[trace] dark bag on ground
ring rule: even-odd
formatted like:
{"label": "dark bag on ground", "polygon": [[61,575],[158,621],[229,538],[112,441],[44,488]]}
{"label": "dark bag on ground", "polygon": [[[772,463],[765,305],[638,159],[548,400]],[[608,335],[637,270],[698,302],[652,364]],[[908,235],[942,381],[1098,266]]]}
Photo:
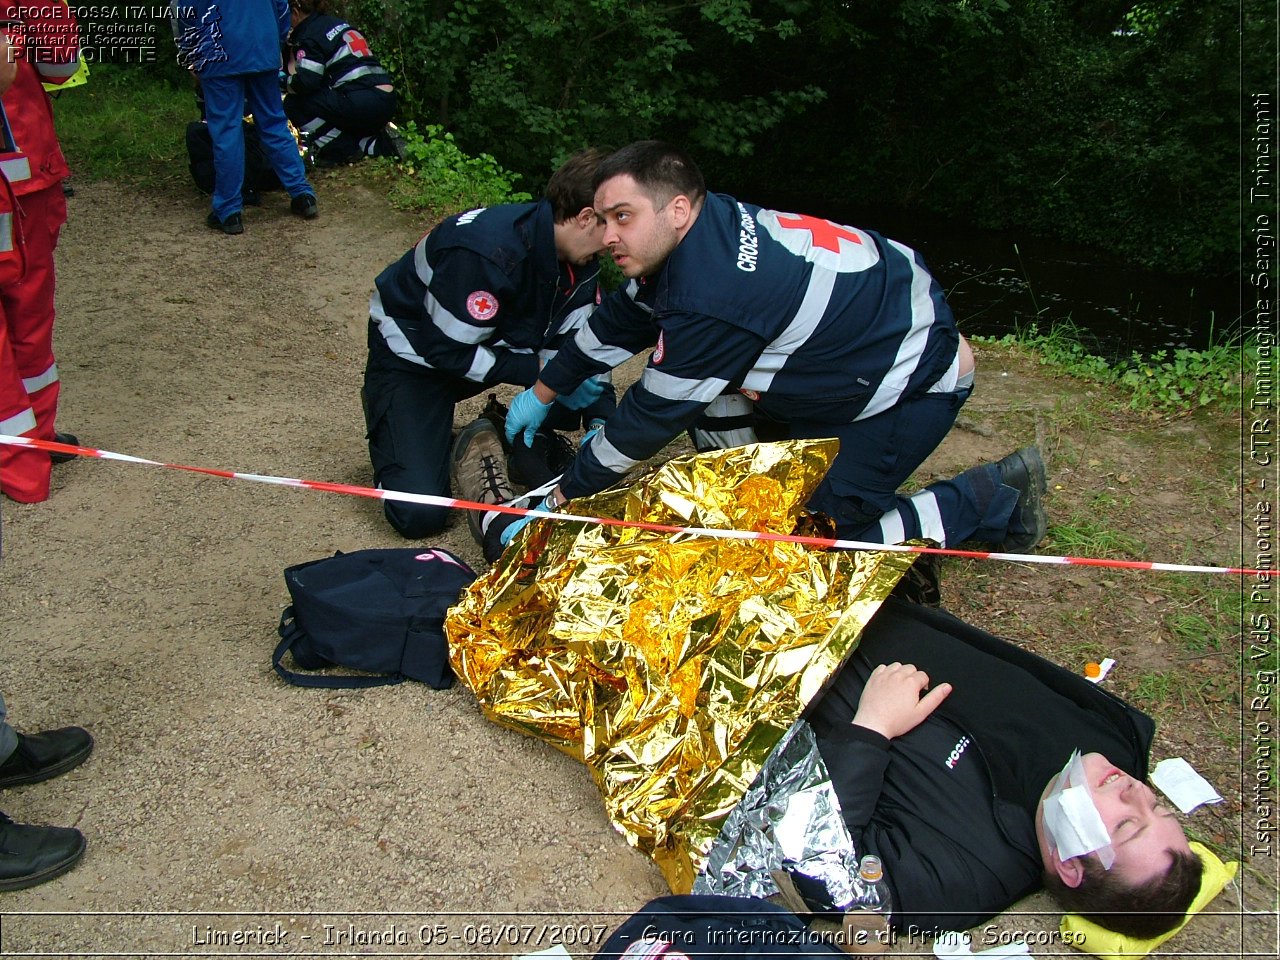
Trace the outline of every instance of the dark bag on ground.
{"label": "dark bag on ground", "polygon": [[[407,678],[423,682],[437,689],[449,688],[453,681],[443,623],[448,610],[477,575],[464,561],[445,550],[432,548],[365,549],[288,567],[283,573],[293,602],[283,612],[279,628],[280,641],[272,658],[275,671],[286,681],[303,687],[354,688],[398,683]],[[310,671],[338,665],[372,675],[302,675],[286,669],[281,662],[288,651],[297,667]]]}
{"label": "dark bag on ground", "polygon": [[652,958],[712,960],[727,958],[774,956],[839,957],[847,955],[813,931],[794,913],[761,899],[703,895],[676,895],[653,899],[620,925],[595,955],[595,960],[646,960]]}
{"label": "dark bag on ground", "polygon": [[[260,141],[256,125],[244,120],[245,166],[243,185],[246,191],[257,192],[284,189],[272,166],[269,158]],[[212,140],[207,124],[201,121],[191,121],[186,128],[186,144],[189,160],[189,168],[194,182],[203,193],[212,194],[215,184],[215,172]]]}

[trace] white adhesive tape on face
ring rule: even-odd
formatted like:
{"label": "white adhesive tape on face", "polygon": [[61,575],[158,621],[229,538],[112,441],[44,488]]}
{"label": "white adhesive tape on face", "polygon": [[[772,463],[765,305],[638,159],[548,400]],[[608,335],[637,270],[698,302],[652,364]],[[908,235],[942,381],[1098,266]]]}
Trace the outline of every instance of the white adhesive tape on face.
{"label": "white adhesive tape on face", "polygon": [[1110,835],[1094,803],[1078,749],[1072,755],[1044,801],[1044,823],[1048,840],[1062,861],[1096,852],[1105,869],[1110,869],[1115,860]]}

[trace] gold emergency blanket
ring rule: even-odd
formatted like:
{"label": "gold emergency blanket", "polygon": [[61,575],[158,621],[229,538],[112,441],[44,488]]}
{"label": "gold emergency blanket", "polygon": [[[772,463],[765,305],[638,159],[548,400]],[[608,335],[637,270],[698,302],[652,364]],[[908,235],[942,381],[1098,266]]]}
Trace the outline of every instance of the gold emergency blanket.
{"label": "gold emergency blanket", "polygon": [[[913,561],[915,554],[830,551],[776,541],[723,539],[563,521],[535,520],[519,532],[493,569],[473,583],[445,622],[452,666],[493,720],[548,741],[586,763],[602,794],[609,818],[629,842],[655,859],[674,892],[689,893],[722,824],[757,775],[770,752],[855,646],[862,628]],[[631,486],[571,502],[573,513],[684,526],[793,533],[806,502],[837,452],[837,440],[766,443],[674,459]],[[801,532],[829,536],[805,519]]]}

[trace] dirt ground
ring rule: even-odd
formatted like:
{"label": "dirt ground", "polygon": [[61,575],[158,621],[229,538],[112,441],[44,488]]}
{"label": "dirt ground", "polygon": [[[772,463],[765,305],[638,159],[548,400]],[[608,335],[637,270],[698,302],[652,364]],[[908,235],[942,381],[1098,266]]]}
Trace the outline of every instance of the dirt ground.
{"label": "dirt ground", "polygon": [[[611,829],[587,770],[553,749],[486,721],[466,688],[436,691],[415,683],[344,693],[287,687],[269,669],[287,566],[343,550],[403,546],[374,501],[102,461],[79,461],[57,467],[47,504],[3,504],[0,685],[19,730],[81,723],[98,742],[91,761],[64,777],[0,794],[0,808],[19,821],[77,825],[90,839],[85,862],[60,880],[0,898],[0,953],[47,956],[513,955],[560,943],[584,956],[622,916],[666,890],[659,871]],[[142,193],[109,183],[78,183],[60,248],[58,358],[64,388],[59,425],[91,446],[161,461],[356,484],[370,482],[359,395],[371,279],[419,236],[427,224],[389,209],[377,180],[348,170],[318,180],[321,218],[308,224],[291,216],[280,194],[246,213],[246,235],[230,238],[204,228],[203,198],[180,191]],[[1106,471],[1108,437],[1097,437],[1098,468],[1057,442],[1047,381],[1027,366],[988,369],[960,428],[925,468],[941,474],[1002,455],[1040,435],[1059,458],[1062,497]],[[1018,566],[1012,573],[966,568],[947,589],[958,613],[1000,633],[1045,638],[1060,629],[1059,615],[1135,591],[1127,575],[1077,569],[1049,574]],[[1237,889],[1214,904],[1224,915],[1200,918],[1166,948],[1168,956],[1274,955],[1275,915],[1245,919]],[[1150,473],[1153,508],[1210,558],[1230,559],[1240,529],[1225,491],[1210,526],[1181,508],[1180,489],[1198,463],[1175,456]],[[1238,843],[1241,785],[1218,783],[1229,804],[1199,819],[1203,831]],[[1134,598],[1111,623],[1135,658],[1149,645],[1151,617]],[[1048,921],[1014,912],[999,919],[996,938],[1043,937]],[[483,563],[461,517],[434,544]],[[1172,729],[1159,758],[1201,740],[1200,731]],[[1254,883],[1244,893],[1252,909],[1274,909],[1274,900]],[[1036,957],[1076,954],[1052,939],[1032,945]],[[1201,455],[1207,440],[1190,432],[1179,449]],[[928,946],[902,943],[897,952],[929,954]],[[478,410],[479,399],[459,410],[459,424]]]}

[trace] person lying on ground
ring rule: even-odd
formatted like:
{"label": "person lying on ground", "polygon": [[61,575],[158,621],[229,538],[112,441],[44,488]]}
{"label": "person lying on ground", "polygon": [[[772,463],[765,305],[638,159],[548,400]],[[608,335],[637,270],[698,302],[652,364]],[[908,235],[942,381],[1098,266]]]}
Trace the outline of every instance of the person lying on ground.
{"label": "person lying on ground", "polygon": [[[1151,718],[1085,678],[938,610],[890,597],[868,624],[856,649],[824,694],[807,710],[857,852],[880,855],[893,893],[895,927],[900,931],[963,930],[984,922],[1043,885],[1065,910],[1079,913],[1106,928],[1145,940],[1177,926],[1199,889],[1202,862],[1191,850],[1177,815],[1147,785],[1148,759],[1155,726]],[[1088,853],[1064,857],[1053,802],[1066,777],[1086,789],[1109,843]]]}

